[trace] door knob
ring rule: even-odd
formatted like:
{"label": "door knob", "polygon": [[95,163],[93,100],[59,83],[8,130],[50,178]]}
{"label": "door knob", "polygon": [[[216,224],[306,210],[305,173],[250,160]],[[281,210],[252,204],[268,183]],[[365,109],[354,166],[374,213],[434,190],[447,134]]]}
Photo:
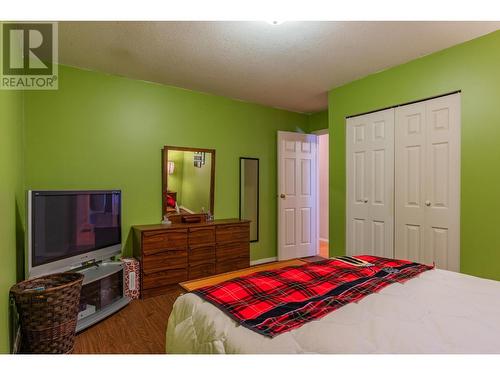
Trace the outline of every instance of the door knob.
{"label": "door knob", "polygon": [[426,202],[425,200],[425,205],[429,207],[430,205],[431,207],[431,202],[427,200]]}
{"label": "door knob", "polygon": [[368,199],[366,197],[364,200],[364,203],[368,203]]}
{"label": "door knob", "polygon": [[280,193],[280,198],[283,199],[285,199],[286,195],[282,193],[281,195]]}

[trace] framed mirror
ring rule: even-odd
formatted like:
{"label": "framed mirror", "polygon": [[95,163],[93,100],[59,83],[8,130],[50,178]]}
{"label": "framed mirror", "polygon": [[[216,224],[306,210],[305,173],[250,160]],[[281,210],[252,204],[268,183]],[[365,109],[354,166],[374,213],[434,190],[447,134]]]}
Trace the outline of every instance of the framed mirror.
{"label": "framed mirror", "polygon": [[215,149],[209,149],[193,148],[187,147],[165,146],[162,151],[162,192],[163,214],[170,218],[180,218],[184,221],[190,221],[183,218],[193,217],[195,216],[202,217],[209,213],[213,216],[214,210],[215,161]]}
{"label": "framed mirror", "polygon": [[257,242],[259,239],[259,159],[257,158],[240,157],[240,206],[239,204],[240,219],[245,219],[250,220],[250,242]]}

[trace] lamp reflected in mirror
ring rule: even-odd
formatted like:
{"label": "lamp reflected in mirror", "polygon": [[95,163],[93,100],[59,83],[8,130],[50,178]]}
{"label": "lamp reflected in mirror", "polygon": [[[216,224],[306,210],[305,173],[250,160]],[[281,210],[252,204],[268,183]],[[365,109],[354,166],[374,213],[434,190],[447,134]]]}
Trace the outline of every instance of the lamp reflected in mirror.
{"label": "lamp reflected in mirror", "polygon": [[245,219],[250,220],[250,242],[257,242],[259,239],[259,158],[254,158],[240,157],[240,219]]}
{"label": "lamp reflected in mirror", "polygon": [[174,173],[175,167],[175,163],[173,161],[169,161],[168,164],[168,174],[171,175]]}

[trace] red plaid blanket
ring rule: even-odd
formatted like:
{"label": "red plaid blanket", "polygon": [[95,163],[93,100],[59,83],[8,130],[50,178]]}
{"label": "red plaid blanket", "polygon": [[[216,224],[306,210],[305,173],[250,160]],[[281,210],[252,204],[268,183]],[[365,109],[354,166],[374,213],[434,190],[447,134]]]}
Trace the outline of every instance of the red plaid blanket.
{"label": "red plaid blanket", "polygon": [[404,282],[434,267],[412,262],[364,255],[353,257],[340,257],[319,262],[273,270],[260,272],[226,281],[219,284],[198,289],[193,292],[205,300],[215,305],[240,324],[258,333],[270,337],[295,329],[310,321],[318,319],[348,303],[355,302],[395,282]]}

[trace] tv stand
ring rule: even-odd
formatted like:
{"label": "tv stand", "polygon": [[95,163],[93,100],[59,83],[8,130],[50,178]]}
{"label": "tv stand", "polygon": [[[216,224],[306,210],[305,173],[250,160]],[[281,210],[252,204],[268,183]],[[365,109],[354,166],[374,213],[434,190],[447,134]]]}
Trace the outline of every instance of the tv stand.
{"label": "tv stand", "polygon": [[78,332],[104,319],[127,305],[131,301],[124,293],[124,270],[122,262],[107,261],[103,261],[75,271],[84,275],[76,332]]}

